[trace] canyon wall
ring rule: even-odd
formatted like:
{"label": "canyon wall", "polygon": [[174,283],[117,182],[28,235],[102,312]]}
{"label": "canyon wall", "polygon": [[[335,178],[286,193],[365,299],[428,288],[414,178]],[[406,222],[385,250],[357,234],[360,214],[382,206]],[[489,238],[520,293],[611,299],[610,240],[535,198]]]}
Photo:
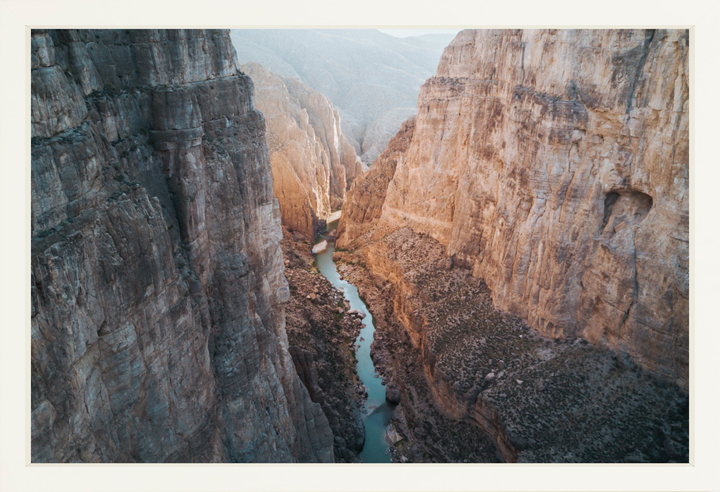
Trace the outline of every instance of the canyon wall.
{"label": "canyon wall", "polygon": [[[404,226],[437,239],[446,249],[450,264],[465,267],[488,282],[495,306],[520,316],[541,334],[554,337],[583,337],[594,343],[628,352],[640,365],[688,387],[689,290],[689,164],[688,31],[679,30],[465,30],[445,50],[436,75],[421,88],[414,133],[406,151],[392,159],[397,163],[386,190],[371,200],[360,196],[373,173],[359,179],[349,194],[340,227],[345,233],[337,240],[346,247],[357,247]],[[381,218],[366,210],[382,208]]]}
{"label": "canyon wall", "polygon": [[203,30],[32,30],[32,235],[31,300],[32,462],[260,462],[333,461],[333,435],[319,404],[312,402],[292,363],[286,337],[284,307],[290,296],[282,259],[280,213],[273,189],[263,116],[252,107],[252,80],[237,69],[236,56],[227,31]]}
{"label": "canyon wall", "polygon": [[300,232],[311,239],[333,210],[340,208],[345,197],[346,190],[355,178],[367,170],[341,131],[340,116],[325,96],[307,87],[297,79],[288,79],[277,76],[255,62],[240,66],[242,70],[252,78],[255,88],[255,105],[262,113],[266,122],[266,133],[272,169],[274,192],[279,201],[283,225],[290,230]]}
{"label": "canyon wall", "polygon": [[347,195],[347,202],[339,223],[336,244],[338,248],[347,248],[365,234],[375,237],[379,237],[383,234],[377,229],[382,215],[382,210],[389,184],[394,176],[398,161],[403,160],[411,141],[415,127],[415,117],[413,116],[403,123],[399,131],[388,144],[387,149],[381,154],[367,173],[353,183]]}

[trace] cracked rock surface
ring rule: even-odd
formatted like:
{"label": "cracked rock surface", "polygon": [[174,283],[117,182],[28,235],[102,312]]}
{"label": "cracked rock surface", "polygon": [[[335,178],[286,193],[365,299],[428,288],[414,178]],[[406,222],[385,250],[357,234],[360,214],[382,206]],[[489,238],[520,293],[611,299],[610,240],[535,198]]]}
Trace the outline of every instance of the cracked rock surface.
{"label": "cracked rock surface", "polygon": [[252,106],[252,81],[239,70],[227,30],[32,30],[32,347],[32,462],[328,462],[333,460],[333,433],[319,403],[313,402],[294,368],[285,331],[285,305],[290,297],[282,257],[279,207],[274,197],[263,117]]}

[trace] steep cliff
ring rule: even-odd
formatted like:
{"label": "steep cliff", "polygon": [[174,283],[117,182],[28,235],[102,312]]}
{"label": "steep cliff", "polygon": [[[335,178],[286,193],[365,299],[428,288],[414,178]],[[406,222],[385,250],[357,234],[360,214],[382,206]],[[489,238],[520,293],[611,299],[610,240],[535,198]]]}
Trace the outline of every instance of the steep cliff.
{"label": "steep cliff", "polygon": [[[406,152],[393,158],[398,164],[388,186],[371,208],[383,210],[372,229],[384,233],[408,226],[435,239],[445,247],[451,265],[466,267],[488,283],[495,307],[518,315],[544,336],[581,338],[627,352],[642,366],[688,387],[689,290],[688,31],[679,30],[469,30],[461,32],[444,52],[436,75],[421,88],[414,134]],[[367,244],[356,241],[367,219],[348,205],[339,226],[349,235],[338,239],[347,246]],[[367,202],[350,193],[348,204]],[[354,186],[359,194],[366,186],[361,178]]]}
{"label": "steep cliff", "polygon": [[263,117],[252,106],[252,82],[238,70],[228,31],[148,30],[32,31],[32,460],[36,462],[297,461],[332,461],[333,434],[319,405],[313,402],[293,367],[285,331],[284,306],[289,297],[280,247],[280,212],[273,191]]}
{"label": "steep cliff", "polygon": [[255,104],[265,118],[275,194],[279,201],[283,225],[290,230],[298,231],[311,239],[334,209],[340,208],[345,197],[346,190],[355,178],[367,170],[345,138],[340,127],[340,117],[328,99],[321,94],[308,88],[299,80],[282,78],[268,71],[259,64],[252,63],[240,66],[253,80],[255,88]]}
{"label": "steep cliff", "polygon": [[355,243],[357,239],[369,232],[375,237],[382,236],[382,230],[376,230],[382,215],[382,210],[389,184],[394,176],[398,161],[403,159],[412,139],[415,126],[415,116],[403,123],[400,130],[390,141],[386,150],[380,155],[366,175],[356,181],[350,189],[347,195],[347,202],[338,225],[336,245],[340,248],[346,248]]}

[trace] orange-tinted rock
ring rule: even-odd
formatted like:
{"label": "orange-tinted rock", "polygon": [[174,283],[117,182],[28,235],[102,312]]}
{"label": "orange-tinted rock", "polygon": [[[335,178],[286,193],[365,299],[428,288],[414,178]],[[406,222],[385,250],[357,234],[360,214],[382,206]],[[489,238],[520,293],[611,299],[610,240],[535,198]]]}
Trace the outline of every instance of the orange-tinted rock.
{"label": "orange-tinted rock", "polygon": [[[438,240],[458,266],[468,267],[491,287],[495,306],[521,316],[542,334],[553,336],[582,336],[593,342],[627,351],[643,366],[687,386],[689,321],[688,84],[688,30],[468,30],[461,32],[444,52],[437,74],[422,87],[412,142],[397,163],[384,200],[381,192],[375,204],[360,208],[383,211],[373,226],[375,237],[407,225]],[[339,244],[359,237],[346,223],[347,238],[340,236]],[[360,215],[347,207],[344,216]]]}
{"label": "orange-tinted rock", "polygon": [[274,193],[280,204],[283,225],[290,230],[298,231],[311,239],[334,209],[338,209],[344,201],[346,190],[355,178],[367,170],[342,134],[339,115],[325,96],[305,86],[299,80],[282,78],[270,72],[258,64],[252,63],[241,67],[253,80],[255,88],[255,103],[265,117],[267,138],[273,175]]}
{"label": "orange-tinted rock", "polygon": [[387,149],[375,162],[369,171],[357,179],[348,192],[346,203],[338,225],[337,247],[344,248],[352,248],[357,239],[369,231],[373,231],[377,237],[380,232],[374,230],[381,216],[388,186],[394,175],[398,160],[403,159],[411,141],[415,125],[415,117],[411,117],[402,125],[400,130],[389,143]]}

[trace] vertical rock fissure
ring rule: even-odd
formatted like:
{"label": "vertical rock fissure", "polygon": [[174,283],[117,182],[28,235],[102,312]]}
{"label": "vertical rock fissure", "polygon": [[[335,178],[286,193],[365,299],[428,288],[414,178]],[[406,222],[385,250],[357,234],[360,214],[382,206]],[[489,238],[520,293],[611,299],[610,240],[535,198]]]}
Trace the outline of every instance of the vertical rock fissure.
{"label": "vertical rock fissure", "polygon": [[227,30],[32,30],[32,147],[33,319],[32,458],[34,462],[100,461],[237,461],[332,462],[332,435],[328,422],[299,379],[288,354],[283,303],[287,301],[287,284],[283,276],[279,209],[274,199],[262,117],[252,106],[251,80],[239,71]]}
{"label": "vertical rock fissure", "polygon": [[642,54],[637,65],[637,71],[630,87],[630,98],[629,96],[626,110],[628,120],[629,119],[632,106],[636,98],[637,86],[643,74],[645,66],[645,63],[650,52],[650,47],[657,31],[656,29],[646,30],[646,38],[642,50]]}

